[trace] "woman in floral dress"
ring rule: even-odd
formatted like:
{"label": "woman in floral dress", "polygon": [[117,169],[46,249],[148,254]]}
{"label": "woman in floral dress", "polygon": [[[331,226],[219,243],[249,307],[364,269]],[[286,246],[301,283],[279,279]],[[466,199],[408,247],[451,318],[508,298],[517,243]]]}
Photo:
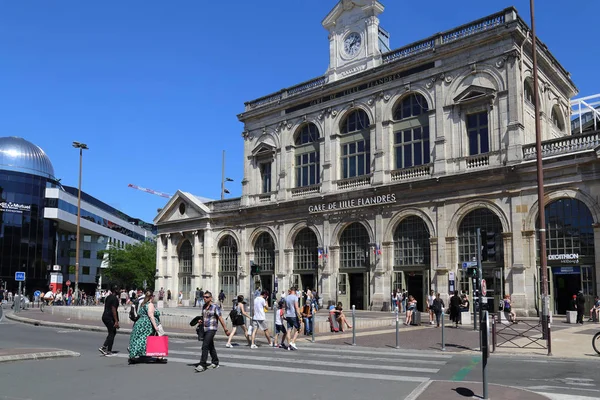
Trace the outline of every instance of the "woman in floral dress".
{"label": "woman in floral dress", "polygon": [[139,318],[134,325],[130,336],[129,351],[129,362],[134,362],[141,357],[146,357],[146,343],[147,337],[153,335],[157,331],[157,327],[160,322],[160,313],[155,307],[153,302],[154,298],[153,290],[148,290],[145,294],[143,301],[140,305],[138,311]]}

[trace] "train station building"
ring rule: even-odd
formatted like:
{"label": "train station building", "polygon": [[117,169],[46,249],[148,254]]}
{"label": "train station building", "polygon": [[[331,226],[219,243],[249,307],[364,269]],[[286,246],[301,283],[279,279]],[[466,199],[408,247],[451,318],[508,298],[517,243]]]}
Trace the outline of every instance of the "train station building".
{"label": "train station building", "polygon": [[[329,67],[324,75],[248,102],[238,117],[245,127],[239,144],[244,146],[244,174],[242,198],[203,203],[194,195],[179,190],[154,220],[158,228],[157,287],[182,292],[189,299],[195,287],[225,292],[230,300],[237,294],[249,295],[252,278],[265,289],[282,291],[290,286],[317,290],[326,303],[341,301],[346,308],[389,310],[391,291],[405,289],[416,297],[422,310],[429,289],[446,295],[453,290],[474,291],[463,265],[476,257],[476,228],[486,230],[483,271],[489,299],[497,305],[501,296],[511,294],[514,308],[520,315],[535,315],[539,311],[541,274],[536,236],[538,215],[531,40],[528,26],[513,7],[391,51],[389,33],[380,26],[378,17],[385,9],[379,1],[343,0],[323,19],[324,39],[330,40]],[[581,288],[590,302],[600,289],[600,251],[595,253],[595,242],[600,244],[599,165],[600,133],[588,124],[598,117],[593,107],[584,113],[587,128],[571,124],[573,97],[578,93],[570,75],[542,42],[538,47],[540,111],[545,178],[547,246],[550,293],[554,313],[564,313],[569,298]],[[260,266],[259,276],[250,275],[250,263]]]}

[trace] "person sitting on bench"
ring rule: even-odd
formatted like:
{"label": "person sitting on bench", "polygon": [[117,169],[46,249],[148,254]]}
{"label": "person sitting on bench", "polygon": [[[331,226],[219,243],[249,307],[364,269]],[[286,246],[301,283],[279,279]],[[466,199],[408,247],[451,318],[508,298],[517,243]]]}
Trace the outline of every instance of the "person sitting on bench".
{"label": "person sitting on bench", "polygon": [[338,302],[337,306],[333,312],[334,312],[341,331],[343,332],[343,328],[344,324],[346,325],[348,329],[352,329],[352,326],[348,324],[347,320],[343,311],[342,303]]}

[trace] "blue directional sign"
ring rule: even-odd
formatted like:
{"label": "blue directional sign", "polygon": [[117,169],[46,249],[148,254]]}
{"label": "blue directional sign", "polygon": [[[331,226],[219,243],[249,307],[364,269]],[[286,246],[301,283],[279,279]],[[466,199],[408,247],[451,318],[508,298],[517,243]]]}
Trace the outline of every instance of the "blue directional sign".
{"label": "blue directional sign", "polygon": [[41,294],[42,293],[38,290],[37,289],[34,293],[34,297],[39,297]]}
{"label": "blue directional sign", "polygon": [[463,262],[462,264],[462,268],[465,269],[467,269],[469,267],[477,266],[477,262]]}
{"label": "blue directional sign", "polygon": [[20,282],[25,281],[25,272],[15,272],[15,281]]}

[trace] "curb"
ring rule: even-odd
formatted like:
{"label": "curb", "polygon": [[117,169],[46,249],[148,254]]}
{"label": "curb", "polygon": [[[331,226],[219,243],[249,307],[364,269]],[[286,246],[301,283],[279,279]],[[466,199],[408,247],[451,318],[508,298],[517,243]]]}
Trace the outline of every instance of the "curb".
{"label": "curb", "polygon": [[21,354],[4,356],[0,356],[0,363],[27,360],[32,360],[51,359],[58,358],[75,357],[79,357],[80,353],[64,350],[59,351],[45,352],[35,353]]}
{"label": "curb", "polygon": [[[106,333],[106,328],[102,327],[56,322],[42,321],[16,316],[13,314],[5,314],[6,318],[13,321],[29,324],[36,326],[41,326],[67,329],[94,332]],[[197,340],[197,336],[195,334],[173,333],[169,333],[167,336],[175,338],[188,339],[193,339]],[[117,334],[130,334],[132,330],[127,328],[122,328],[117,330]],[[218,336],[214,338],[218,340]]]}

